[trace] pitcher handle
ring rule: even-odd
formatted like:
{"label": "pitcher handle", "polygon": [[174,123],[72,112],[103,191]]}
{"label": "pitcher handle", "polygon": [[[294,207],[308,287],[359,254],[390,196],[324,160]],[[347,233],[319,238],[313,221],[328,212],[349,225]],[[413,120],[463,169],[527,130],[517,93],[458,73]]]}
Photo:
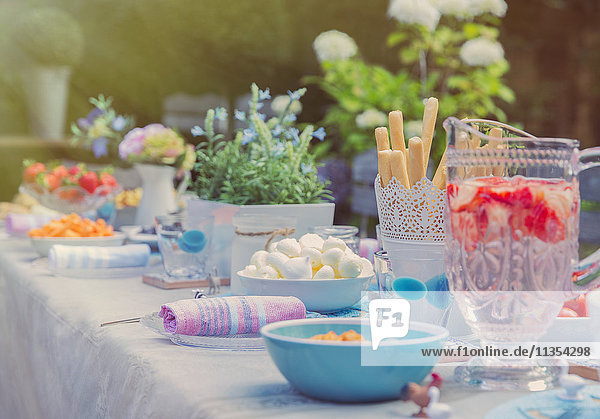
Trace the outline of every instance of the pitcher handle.
{"label": "pitcher handle", "polygon": [[[573,275],[572,280],[575,285],[584,289],[590,289],[598,285],[597,280],[600,279],[600,249],[599,249],[584,259],[578,262],[573,271]],[[579,151],[578,156],[578,164],[576,172],[579,173],[590,168],[600,166],[600,147],[594,147]]]}

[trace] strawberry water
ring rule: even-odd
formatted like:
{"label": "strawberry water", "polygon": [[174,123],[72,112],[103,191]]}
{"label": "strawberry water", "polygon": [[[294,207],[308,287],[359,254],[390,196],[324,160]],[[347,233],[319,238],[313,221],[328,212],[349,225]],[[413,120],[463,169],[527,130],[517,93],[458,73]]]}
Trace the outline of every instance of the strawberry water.
{"label": "strawberry water", "polygon": [[448,202],[446,227],[447,241],[446,266],[449,283],[466,320],[478,336],[487,341],[524,341],[541,336],[561,309],[572,273],[573,262],[577,260],[578,218],[578,185],[564,180],[528,178],[517,176],[509,178],[496,177],[461,179],[447,185]]}

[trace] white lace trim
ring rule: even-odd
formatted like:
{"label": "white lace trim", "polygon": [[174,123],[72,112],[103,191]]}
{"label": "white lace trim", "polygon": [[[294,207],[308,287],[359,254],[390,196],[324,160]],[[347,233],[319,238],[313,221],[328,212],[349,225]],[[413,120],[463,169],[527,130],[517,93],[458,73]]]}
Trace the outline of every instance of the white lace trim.
{"label": "white lace trim", "polygon": [[427,242],[441,242],[445,241],[444,224],[445,191],[436,188],[429,179],[423,178],[410,189],[405,188],[394,176],[384,189],[381,185],[380,177],[378,174],[375,180],[375,188],[381,233],[383,237],[400,240]]}

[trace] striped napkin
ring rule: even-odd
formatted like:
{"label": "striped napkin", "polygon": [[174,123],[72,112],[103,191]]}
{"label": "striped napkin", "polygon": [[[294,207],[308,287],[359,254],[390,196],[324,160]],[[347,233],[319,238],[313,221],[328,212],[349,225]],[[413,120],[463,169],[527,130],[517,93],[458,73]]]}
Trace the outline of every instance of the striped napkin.
{"label": "striped napkin", "polygon": [[25,236],[28,231],[35,228],[39,228],[57,217],[44,214],[26,214],[8,213],[5,219],[5,229],[8,234],[12,236]]}
{"label": "striped napkin", "polygon": [[115,268],[142,267],[147,265],[150,255],[150,247],[146,244],[132,244],[123,246],[79,246],[57,245],[52,246],[48,255],[48,261],[50,268],[57,269],[92,269]]}
{"label": "striped napkin", "polygon": [[217,297],[181,300],[162,305],[159,315],[163,320],[165,331],[178,334],[196,336],[207,336],[249,334],[257,333],[264,324],[286,320],[306,318],[306,309],[302,301],[294,297],[256,296],[233,296],[229,297]]}

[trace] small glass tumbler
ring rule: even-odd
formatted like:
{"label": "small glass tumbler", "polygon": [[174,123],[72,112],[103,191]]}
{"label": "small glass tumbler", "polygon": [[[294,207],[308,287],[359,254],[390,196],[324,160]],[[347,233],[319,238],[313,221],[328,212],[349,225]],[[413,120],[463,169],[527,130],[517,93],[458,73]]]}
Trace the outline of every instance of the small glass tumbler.
{"label": "small glass tumbler", "polygon": [[335,225],[329,226],[316,226],[312,228],[312,232],[318,235],[324,239],[326,239],[331,236],[343,240],[346,244],[355,254],[359,254],[359,239],[358,235],[359,231],[358,227],[353,226]]}
{"label": "small glass tumbler", "polygon": [[[428,278],[419,278],[418,271],[406,272],[394,272],[392,266],[392,261],[386,251],[379,251],[374,253],[374,266],[380,298],[404,298],[410,302],[411,309],[410,320],[424,322],[445,326],[447,325],[452,303],[452,296],[448,289],[448,282],[443,271],[443,259],[441,263],[441,272]],[[428,261],[421,259],[418,263],[438,264],[437,260],[432,259]]]}
{"label": "small glass tumbler", "polygon": [[158,238],[158,246],[162,257],[163,265],[167,274],[172,277],[184,279],[204,277],[208,272],[207,263],[211,253],[211,243],[214,220],[212,216],[196,216],[190,219],[182,215],[156,216],[156,231]]}

